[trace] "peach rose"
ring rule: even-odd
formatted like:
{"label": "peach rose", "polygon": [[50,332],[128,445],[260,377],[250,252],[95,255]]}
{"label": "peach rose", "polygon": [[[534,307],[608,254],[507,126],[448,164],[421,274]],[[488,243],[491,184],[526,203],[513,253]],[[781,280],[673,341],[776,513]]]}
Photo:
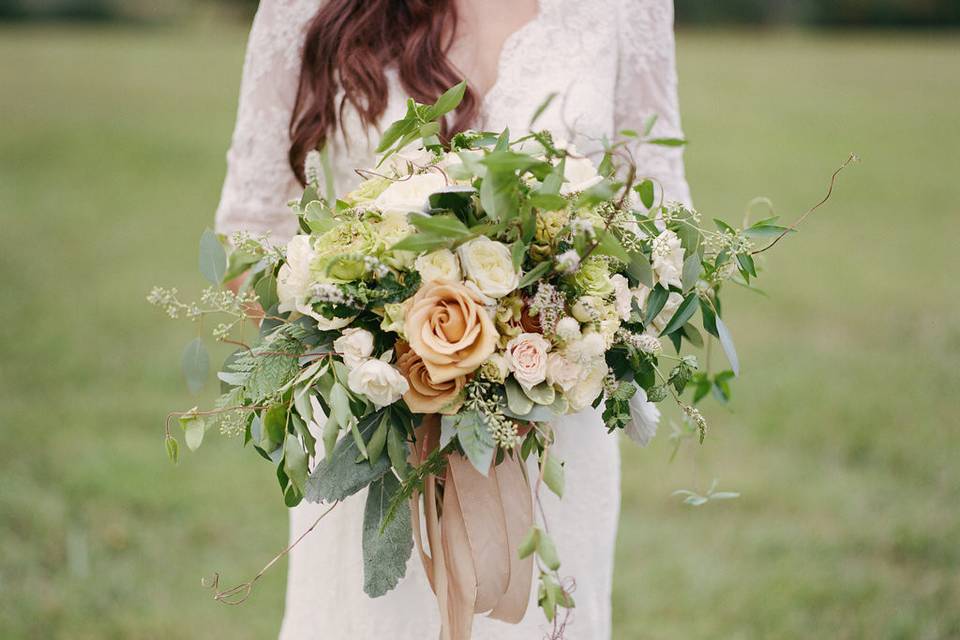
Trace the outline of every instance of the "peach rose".
{"label": "peach rose", "polygon": [[434,382],[421,357],[413,351],[404,343],[398,343],[396,351],[400,354],[396,362],[396,367],[407,380],[410,388],[402,395],[410,410],[416,413],[440,413],[453,414],[459,410],[463,401],[461,394],[467,378],[462,376],[440,383]]}
{"label": "peach rose", "polygon": [[494,350],[499,336],[477,293],[458,283],[436,281],[425,283],[413,298],[405,319],[405,333],[411,348],[421,357],[433,383],[437,384],[453,380],[476,370]]}

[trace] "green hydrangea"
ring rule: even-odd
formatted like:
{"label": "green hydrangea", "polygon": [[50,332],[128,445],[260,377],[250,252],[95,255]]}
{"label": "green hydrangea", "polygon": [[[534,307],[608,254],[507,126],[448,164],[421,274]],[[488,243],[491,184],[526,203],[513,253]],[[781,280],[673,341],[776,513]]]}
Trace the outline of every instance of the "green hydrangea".
{"label": "green hydrangea", "polygon": [[578,293],[591,296],[606,297],[612,294],[614,289],[610,279],[611,273],[607,259],[600,256],[591,256],[580,264],[579,268],[569,276],[569,280]]}

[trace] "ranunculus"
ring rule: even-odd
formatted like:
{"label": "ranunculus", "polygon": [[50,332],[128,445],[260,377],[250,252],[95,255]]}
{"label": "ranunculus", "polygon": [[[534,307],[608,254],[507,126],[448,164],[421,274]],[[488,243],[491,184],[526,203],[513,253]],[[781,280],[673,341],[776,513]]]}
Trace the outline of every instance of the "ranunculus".
{"label": "ranunculus", "polygon": [[589,332],[584,334],[582,338],[572,341],[566,346],[565,353],[567,358],[577,363],[584,364],[589,363],[597,359],[605,353],[606,347],[604,338],[601,334],[594,332]]}
{"label": "ranunculus", "polygon": [[466,376],[461,376],[442,382],[435,382],[420,356],[401,342],[398,351],[397,367],[407,379],[410,388],[402,395],[410,410],[416,413],[437,413],[454,414],[459,410],[463,402],[462,391],[466,383]]}
{"label": "ranunculus", "polygon": [[631,421],[625,426],[624,430],[631,440],[645,447],[656,434],[661,412],[654,403],[648,401],[647,392],[639,386],[629,401],[629,406]]}
{"label": "ranunculus", "polygon": [[569,360],[561,354],[556,352],[551,352],[547,358],[546,381],[552,385],[559,386],[565,393],[576,385],[581,375],[581,368],[576,364]]}
{"label": "ranunculus", "polygon": [[618,314],[621,320],[626,321],[630,319],[633,295],[629,287],[629,283],[623,275],[619,274],[615,274],[609,279],[613,285],[615,299],[614,303]]}
{"label": "ranunculus", "polygon": [[591,405],[592,403],[603,390],[604,380],[608,372],[606,362],[601,357],[592,361],[577,383],[565,395],[571,409],[575,412],[580,411]]}
{"label": "ranunculus", "polygon": [[505,357],[508,367],[522,387],[529,389],[546,380],[547,368],[547,353],[550,348],[550,343],[539,333],[522,333],[509,341],[506,348]]}
{"label": "ranunculus", "polygon": [[357,367],[371,355],[374,345],[374,335],[362,328],[355,327],[345,329],[340,337],[333,342],[333,347],[336,352],[341,355],[345,364],[351,369]]}
{"label": "ranunculus", "polygon": [[457,251],[466,277],[474,283],[482,293],[493,298],[500,298],[514,291],[519,283],[520,275],[514,268],[510,249],[505,245],[485,237],[479,237],[462,244]]}
{"label": "ranunculus", "polygon": [[567,342],[573,341],[579,339],[581,335],[580,323],[576,319],[569,316],[563,316],[557,323],[555,329],[556,336],[561,340]]}
{"label": "ranunculus", "polygon": [[492,320],[477,295],[460,283],[430,282],[424,284],[413,298],[405,318],[405,332],[411,348],[421,357],[434,383],[441,383],[474,372],[495,349],[498,335]]}
{"label": "ranunculus", "polygon": [[459,262],[455,254],[448,249],[439,249],[417,257],[413,267],[419,272],[424,282],[437,281],[444,281],[459,282],[462,278]]}
{"label": "ranunculus", "polygon": [[399,303],[388,303],[383,306],[383,317],[381,321],[380,327],[383,331],[396,333],[402,337],[405,337],[404,328],[405,315],[408,307],[409,300]]}
{"label": "ranunculus", "polygon": [[423,214],[430,195],[446,188],[446,180],[439,172],[431,172],[413,175],[395,181],[375,199],[374,206],[385,213],[395,212],[405,214],[410,213]]}
{"label": "ranunculus", "polygon": [[378,409],[389,405],[397,401],[409,388],[407,380],[399,371],[389,364],[377,359],[369,359],[350,371],[347,382],[349,387],[353,392],[366,396]]}
{"label": "ranunculus", "polygon": [[281,266],[277,276],[277,293],[279,302],[278,309],[281,313],[296,311],[304,315],[314,318],[322,331],[339,329],[348,325],[354,318],[328,318],[315,312],[308,303],[315,281],[315,274],[312,267],[316,257],[309,236],[297,235],[292,238],[287,246],[285,263]]}
{"label": "ranunculus", "polygon": [[679,238],[673,231],[665,230],[652,241],[652,257],[651,264],[656,279],[665,289],[672,285],[678,287],[682,286],[682,275],[684,256],[684,251]]}

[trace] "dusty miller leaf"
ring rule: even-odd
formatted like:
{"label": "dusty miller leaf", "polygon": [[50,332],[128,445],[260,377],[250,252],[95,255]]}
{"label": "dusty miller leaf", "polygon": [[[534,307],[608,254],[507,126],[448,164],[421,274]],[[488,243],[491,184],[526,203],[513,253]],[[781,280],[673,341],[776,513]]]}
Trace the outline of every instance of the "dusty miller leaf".
{"label": "dusty miller leaf", "polygon": [[389,521],[385,522],[393,496],[400,490],[400,483],[392,473],[387,473],[370,485],[365,507],[362,538],[364,582],[364,590],[370,597],[379,597],[393,589],[405,574],[406,565],[412,551],[413,543],[409,503],[405,500],[395,508]]}

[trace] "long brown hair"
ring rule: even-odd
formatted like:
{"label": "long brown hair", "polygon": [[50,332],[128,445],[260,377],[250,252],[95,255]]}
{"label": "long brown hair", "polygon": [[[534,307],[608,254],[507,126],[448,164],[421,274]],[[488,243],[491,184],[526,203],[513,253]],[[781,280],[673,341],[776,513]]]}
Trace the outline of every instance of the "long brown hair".
{"label": "long brown hair", "polygon": [[[375,125],[386,110],[388,95],[386,67],[397,64],[400,81],[406,93],[419,102],[432,102],[445,90],[463,79],[446,56],[456,29],[457,15],[454,0],[328,0],[310,22],[306,34],[298,93],[290,124],[291,147],[289,153],[289,164],[301,183],[305,183],[304,160],[309,151],[322,148],[339,123],[348,104],[357,110],[364,126]],[[468,88],[458,110],[443,125],[441,136],[468,128],[479,112],[479,101],[475,93]],[[337,98],[340,88],[344,92],[338,104]]]}

